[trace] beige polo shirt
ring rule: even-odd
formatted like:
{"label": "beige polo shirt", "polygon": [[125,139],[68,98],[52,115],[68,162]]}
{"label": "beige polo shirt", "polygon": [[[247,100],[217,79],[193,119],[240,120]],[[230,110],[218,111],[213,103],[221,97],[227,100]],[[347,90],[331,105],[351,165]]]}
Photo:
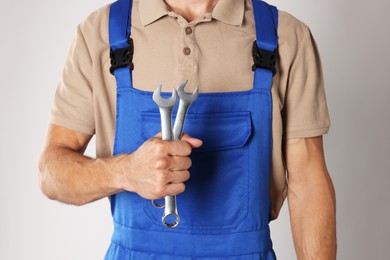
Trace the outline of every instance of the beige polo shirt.
{"label": "beige polo shirt", "polygon": [[[188,91],[199,85],[201,92],[216,92],[249,90],[253,85],[252,57],[251,50],[255,35],[254,21],[251,0],[219,0],[213,11],[190,23],[170,10],[163,0],[135,0],[132,9],[132,37],[134,41],[134,59],[133,82],[135,88],[152,92],[162,83],[164,91],[169,91],[185,79],[189,80]],[[282,142],[284,138],[302,138],[323,135],[329,130],[329,121],[320,60],[316,46],[308,27],[287,13],[279,11],[279,58],[272,88],[273,108],[273,150],[271,184],[271,193],[274,219],[278,214],[287,192],[286,173],[283,161]],[[115,79],[109,72],[110,62],[109,53],[108,24],[109,4],[91,14],[85,21],[78,26],[74,40],[67,57],[52,109],[50,123],[62,126],[80,132],[96,136],[97,157],[111,157],[114,142],[116,99],[116,86]]]}

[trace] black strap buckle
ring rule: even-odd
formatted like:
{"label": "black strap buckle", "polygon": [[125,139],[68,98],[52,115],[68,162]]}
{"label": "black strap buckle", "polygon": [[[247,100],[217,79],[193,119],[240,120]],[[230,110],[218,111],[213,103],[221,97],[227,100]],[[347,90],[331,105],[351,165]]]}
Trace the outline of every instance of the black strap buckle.
{"label": "black strap buckle", "polygon": [[252,52],[254,63],[252,67],[253,72],[256,68],[261,68],[271,70],[274,76],[275,75],[276,71],[276,64],[277,52],[276,50],[273,52],[258,48],[258,47],[255,40],[253,44]]}
{"label": "black strap buckle", "polygon": [[133,61],[134,47],[132,38],[129,38],[129,45],[126,47],[120,49],[114,50],[110,49],[110,56],[111,62],[110,73],[114,75],[114,71],[118,68],[124,68],[129,67],[132,71],[134,68]]}

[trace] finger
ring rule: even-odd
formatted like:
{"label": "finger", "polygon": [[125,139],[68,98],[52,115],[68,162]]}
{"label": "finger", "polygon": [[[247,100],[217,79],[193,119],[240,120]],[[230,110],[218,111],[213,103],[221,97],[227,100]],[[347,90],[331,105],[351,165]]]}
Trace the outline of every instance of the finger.
{"label": "finger", "polygon": [[169,176],[166,178],[169,180],[168,185],[171,184],[176,184],[185,182],[189,180],[190,176],[190,174],[188,170],[182,170],[178,171],[171,171],[169,172]]}
{"label": "finger", "polygon": [[189,180],[190,176],[190,174],[188,170],[183,170],[173,171],[171,170],[169,171],[164,172],[164,176],[160,178],[162,178],[161,182],[165,185],[176,184],[185,182]]}
{"label": "finger", "polygon": [[184,183],[175,183],[167,186],[167,196],[174,196],[184,192],[185,191],[185,187]]}
{"label": "finger", "polygon": [[188,142],[193,148],[197,148],[201,146],[202,146],[203,142],[203,141],[197,138],[195,138],[185,133],[184,133],[181,140]]}
{"label": "finger", "polygon": [[173,156],[171,158],[171,163],[170,170],[177,171],[183,170],[187,170],[191,167],[192,163],[192,161],[189,157]]}
{"label": "finger", "polygon": [[167,141],[168,143],[168,154],[172,156],[188,156],[190,155],[192,151],[192,147],[191,146],[188,142],[179,140],[175,141]]}

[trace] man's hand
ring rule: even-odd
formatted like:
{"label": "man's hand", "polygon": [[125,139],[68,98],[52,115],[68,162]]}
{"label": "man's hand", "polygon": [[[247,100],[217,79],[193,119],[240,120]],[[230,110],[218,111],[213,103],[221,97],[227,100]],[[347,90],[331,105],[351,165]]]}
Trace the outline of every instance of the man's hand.
{"label": "man's hand", "polygon": [[48,132],[46,145],[39,163],[41,190],[50,198],[71,204],[80,205],[126,190],[137,193],[144,198],[153,199],[161,198],[167,195],[177,195],[185,190],[184,182],[189,178],[188,170],[191,165],[190,154],[193,148],[201,146],[202,141],[184,134],[182,141],[162,141],[159,135],[145,142],[138,150],[131,154],[126,154],[115,157],[92,159],[82,155],[92,136],[73,131],[69,129],[55,125],[51,125]]}
{"label": "man's hand", "polygon": [[297,139],[288,139],[285,143],[285,153],[288,175],[288,199],[292,230],[295,248],[299,260],[332,260],[336,259],[336,232],[335,209],[335,194],[332,182],[326,168],[323,150],[322,136],[313,138]]}
{"label": "man's hand", "polygon": [[167,195],[176,195],[184,192],[185,188],[184,182],[188,180],[190,176],[189,169],[192,163],[189,157],[193,148],[198,147],[203,143],[199,140],[186,135],[183,136],[182,141],[162,141],[160,133],[144,143],[137,151],[130,155],[124,155],[120,161],[122,168],[122,172],[124,179],[122,189],[132,191],[147,199],[156,199],[161,198]]}

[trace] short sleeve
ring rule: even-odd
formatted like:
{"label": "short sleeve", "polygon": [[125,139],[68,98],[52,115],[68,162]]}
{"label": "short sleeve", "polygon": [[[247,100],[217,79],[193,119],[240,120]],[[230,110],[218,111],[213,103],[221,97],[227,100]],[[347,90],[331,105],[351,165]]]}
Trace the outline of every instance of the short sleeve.
{"label": "short sleeve", "polygon": [[80,27],[77,27],[76,33],[66,59],[62,75],[55,95],[50,117],[50,123],[58,125],[83,133],[91,135],[95,133],[95,127],[93,105],[93,90],[91,85],[92,69],[92,60],[84,37]]}
{"label": "short sleeve", "polygon": [[327,133],[330,127],[330,123],[325,93],[323,75],[320,57],[315,41],[309,29],[306,26],[304,33],[295,56],[292,61],[289,73],[284,106],[282,111],[284,134],[284,138],[305,138],[319,136]]}

